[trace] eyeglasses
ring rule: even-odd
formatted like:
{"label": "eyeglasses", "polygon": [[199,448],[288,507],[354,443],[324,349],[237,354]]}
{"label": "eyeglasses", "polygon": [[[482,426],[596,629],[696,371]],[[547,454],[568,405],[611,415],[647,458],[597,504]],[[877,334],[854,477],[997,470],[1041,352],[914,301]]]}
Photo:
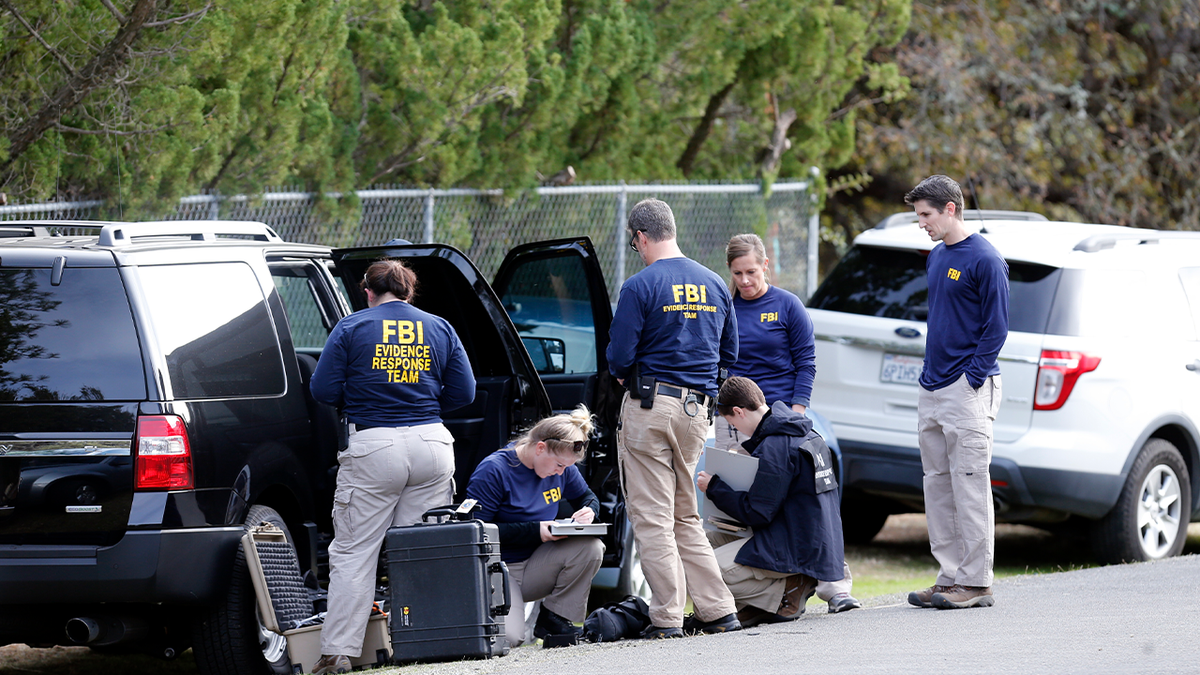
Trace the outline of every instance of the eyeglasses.
{"label": "eyeglasses", "polygon": [[638,252],[639,250],[637,246],[637,236],[639,232],[643,232],[643,230],[634,230],[632,233],[631,238],[629,243],[630,247],[633,251]]}

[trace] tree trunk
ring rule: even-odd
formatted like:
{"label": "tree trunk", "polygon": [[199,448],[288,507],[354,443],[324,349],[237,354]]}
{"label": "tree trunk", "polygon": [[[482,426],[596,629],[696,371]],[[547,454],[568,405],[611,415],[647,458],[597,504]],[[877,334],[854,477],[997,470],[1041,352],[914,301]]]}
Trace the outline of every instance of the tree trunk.
{"label": "tree trunk", "polygon": [[680,170],[685,178],[692,172],[694,163],[703,144],[710,133],[720,108],[737,82],[737,78],[711,97],[706,107],[705,113],[699,124],[694,131],[684,152],[678,160],[676,165]]}
{"label": "tree trunk", "polygon": [[126,20],[112,40],[91,59],[84,67],[69,77],[42,106],[38,112],[14,129],[9,135],[9,156],[0,166],[0,172],[7,178],[11,165],[66,114],[77,105],[90,93],[105,83],[128,58],[130,47],[140,34],[143,27],[155,13],[157,0],[137,0]]}
{"label": "tree trunk", "polygon": [[760,178],[774,175],[778,168],[783,153],[791,147],[791,143],[787,136],[790,127],[797,119],[796,109],[789,109],[777,117],[771,140],[759,169]]}

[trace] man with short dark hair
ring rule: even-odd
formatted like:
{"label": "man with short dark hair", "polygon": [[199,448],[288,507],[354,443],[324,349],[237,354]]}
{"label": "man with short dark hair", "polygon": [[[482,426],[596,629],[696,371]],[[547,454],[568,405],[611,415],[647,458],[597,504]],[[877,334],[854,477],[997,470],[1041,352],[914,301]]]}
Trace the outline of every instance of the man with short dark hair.
{"label": "man with short dark hair", "polygon": [[927,257],[928,303],[926,354],[919,382],[918,419],[919,443],[924,475],[924,497],[931,550],[941,567],[934,586],[909,594],[911,605],[944,609],[991,606],[994,556],[994,515],[990,479],[993,422],[1001,404],[1001,384],[997,358],[1008,332],[1008,266],[996,249],[983,237],[968,230],[962,218],[964,200],[958,183],[943,175],[930,176],[905,196],[905,202],[913,206],[922,227],[937,244]]}
{"label": "man with short dark hair", "polygon": [[768,407],[762,390],[749,378],[732,376],[721,386],[716,411],[745,438],[741,446],[759,462],[749,490],[734,490],[716,474],[700,471],[696,483],[718,509],[753,529],[750,538],[735,537],[715,551],[725,582],[741,607],[737,616],[743,627],[796,620],[804,613],[807,600],[815,593],[819,579],[838,577],[845,567],[839,493],[830,451],[808,417],[781,400]]}
{"label": "man with short dark hair", "polygon": [[[607,355],[611,373],[631,391],[623,400],[617,448],[627,511],[641,556],[641,565],[652,592],[648,638],[682,637],[685,626],[691,632],[715,633],[739,629],[734,599],[726,587],[700,520],[692,478],[707,436],[710,403],[717,392],[718,370],[737,360],[737,330],[730,296],[723,280],[712,271],[685,257],[677,245],[674,216],[667,203],[651,198],[635,204],[628,217],[630,244],[648,267],[623,284],[611,328]],[[683,612],[690,593],[696,613],[685,624]]]}

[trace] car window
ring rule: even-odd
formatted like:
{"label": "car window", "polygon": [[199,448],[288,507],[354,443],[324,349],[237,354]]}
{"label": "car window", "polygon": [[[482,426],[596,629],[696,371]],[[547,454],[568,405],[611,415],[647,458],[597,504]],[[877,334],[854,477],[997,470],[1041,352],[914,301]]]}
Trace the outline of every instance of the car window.
{"label": "car window", "polygon": [[241,263],[148,266],[138,268],[149,312],[160,347],[166,358],[168,374],[176,398],[206,398],[282,394],[286,388],[282,357],[263,293],[251,268]]}
{"label": "car window", "polygon": [[0,269],[0,401],[105,400],[140,400],[146,398],[146,382],[138,337],[124,287],[117,268],[72,268],[68,265],[64,270],[59,285],[52,284],[50,269]]}
{"label": "car window", "polygon": [[[855,245],[842,259],[821,285],[808,304],[810,308],[889,318],[923,321],[927,318],[928,289],[925,266],[928,252]],[[1008,261],[1010,282],[1009,325],[1011,331],[1038,333],[1045,332],[1061,270],[1054,267],[1024,262]]]}
{"label": "car window", "polygon": [[271,276],[285,307],[295,350],[319,350],[323,348],[332,327],[336,322],[320,302],[318,268],[308,263],[280,263],[271,265]]}
{"label": "car window", "polygon": [[575,254],[524,260],[514,270],[500,299],[527,347],[537,343],[539,338],[548,343],[547,349],[530,349],[539,372],[589,373],[597,370],[595,326],[586,270]]}

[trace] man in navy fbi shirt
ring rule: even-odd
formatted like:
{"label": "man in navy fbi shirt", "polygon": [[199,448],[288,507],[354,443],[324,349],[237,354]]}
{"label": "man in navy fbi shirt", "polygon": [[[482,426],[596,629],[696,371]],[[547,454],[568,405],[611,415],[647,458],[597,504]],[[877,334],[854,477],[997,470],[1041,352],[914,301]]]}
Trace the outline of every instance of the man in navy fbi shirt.
{"label": "man in navy fbi shirt", "polygon": [[1001,404],[1001,384],[997,356],[1008,334],[1008,266],[996,249],[983,237],[967,229],[962,217],[964,200],[959,184],[946,176],[935,175],[926,179],[904,197],[917,213],[921,226],[937,244],[927,257],[928,295],[928,334],[918,402],[918,438],[924,474],[924,495],[931,550],[941,567],[934,586],[909,594],[910,604],[945,609],[993,605],[994,515],[990,479],[994,419]]}
{"label": "man in navy fbi shirt", "polygon": [[[706,439],[710,407],[717,392],[718,370],[735,362],[738,351],[737,328],[729,293],[721,277],[684,256],[677,244],[674,216],[667,203],[651,198],[634,205],[627,222],[631,246],[648,266],[622,285],[610,332],[607,356],[611,373],[631,391],[623,399],[617,449],[628,513],[641,556],[641,565],[653,595],[650,605],[651,625],[644,634],[648,638],[681,637],[684,631],[713,633],[739,629],[734,599],[724,583],[712,549],[703,531],[692,481]],[[685,622],[683,612],[690,593],[696,613]]]}

